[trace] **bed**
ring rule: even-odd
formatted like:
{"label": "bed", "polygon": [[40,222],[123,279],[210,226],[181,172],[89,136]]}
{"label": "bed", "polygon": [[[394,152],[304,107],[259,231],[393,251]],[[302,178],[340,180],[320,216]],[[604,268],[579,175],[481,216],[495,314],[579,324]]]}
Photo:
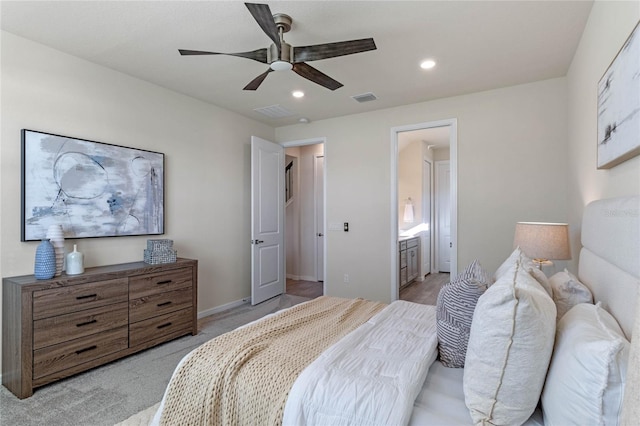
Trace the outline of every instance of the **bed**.
{"label": "bed", "polygon": [[[638,360],[634,352],[630,353],[640,277],[640,196],[594,201],[584,209],[578,277],[564,270],[548,279],[530,268],[529,258],[517,248],[492,277],[475,261],[453,282],[471,283],[475,296],[467,298],[456,296],[457,309],[448,315],[440,296],[437,307],[397,301],[386,306],[375,302],[324,297],[269,316],[213,340],[187,355],[178,365],[151,424],[405,424],[416,425],[519,424],[619,424],[628,369],[632,377],[638,366],[627,367],[627,358]],[[467,320],[467,328],[439,324],[445,320]],[[581,293],[571,286],[580,284],[588,289]],[[461,358],[455,351],[457,343],[464,351]],[[453,338],[452,350],[447,352],[448,338]],[[592,303],[579,299],[587,293]],[[567,296],[562,304],[556,293]],[[266,353],[266,358],[253,358],[259,353]],[[457,362],[465,368],[449,368]]]}

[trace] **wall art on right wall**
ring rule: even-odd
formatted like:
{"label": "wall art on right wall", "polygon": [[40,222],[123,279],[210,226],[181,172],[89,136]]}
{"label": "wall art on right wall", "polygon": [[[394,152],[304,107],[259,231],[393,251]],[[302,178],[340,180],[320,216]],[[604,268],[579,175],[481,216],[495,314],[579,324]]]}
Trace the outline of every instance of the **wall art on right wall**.
{"label": "wall art on right wall", "polygon": [[634,29],[598,83],[598,105],[597,132],[598,136],[597,157],[597,169],[609,169],[635,156],[640,154],[640,47],[639,22]]}

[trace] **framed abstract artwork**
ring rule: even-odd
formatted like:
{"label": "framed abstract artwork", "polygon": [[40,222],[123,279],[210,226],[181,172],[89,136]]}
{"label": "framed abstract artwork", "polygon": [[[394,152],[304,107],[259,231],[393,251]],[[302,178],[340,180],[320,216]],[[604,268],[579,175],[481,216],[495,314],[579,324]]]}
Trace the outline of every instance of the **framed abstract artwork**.
{"label": "framed abstract artwork", "polygon": [[609,169],[635,156],[640,154],[640,36],[638,23],[598,83],[597,152],[597,169]]}
{"label": "framed abstract artwork", "polygon": [[53,224],[62,226],[65,238],[81,238],[144,235],[158,235],[164,233],[164,154],[155,152],[23,129],[22,133],[21,184],[21,241],[39,240],[45,237],[48,227]]}

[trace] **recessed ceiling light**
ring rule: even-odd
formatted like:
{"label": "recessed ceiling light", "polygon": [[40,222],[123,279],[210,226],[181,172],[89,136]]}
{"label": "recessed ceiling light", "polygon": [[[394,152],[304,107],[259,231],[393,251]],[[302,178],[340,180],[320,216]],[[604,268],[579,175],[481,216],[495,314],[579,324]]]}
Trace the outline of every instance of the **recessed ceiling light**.
{"label": "recessed ceiling light", "polygon": [[297,98],[301,98],[304,97],[304,92],[300,91],[296,91],[292,92],[292,95]]}
{"label": "recessed ceiling light", "polygon": [[434,67],[435,67],[436,63],[434,60],[428,59],[429,60],[424,60],[420,65],[421,68],[424,69],[430,69]]}

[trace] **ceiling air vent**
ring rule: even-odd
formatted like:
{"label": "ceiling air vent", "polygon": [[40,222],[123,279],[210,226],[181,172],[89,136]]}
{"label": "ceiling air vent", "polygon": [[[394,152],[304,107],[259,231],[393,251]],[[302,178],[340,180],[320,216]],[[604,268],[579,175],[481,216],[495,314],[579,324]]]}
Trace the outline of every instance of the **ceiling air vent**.
{"label": "ceiling air vent", "polygon": [[377,100],[377,97],[372,93],[370,92],[362,94],[352,96],[353,99],[360,103]]}
{"label": "ceiling air vent", "polygon": [[254,109],[254,111],[264,115],[270,118],[280,118],[289,117],[295,115],[295,113],[288,110],[280,105],[273,105]]}

